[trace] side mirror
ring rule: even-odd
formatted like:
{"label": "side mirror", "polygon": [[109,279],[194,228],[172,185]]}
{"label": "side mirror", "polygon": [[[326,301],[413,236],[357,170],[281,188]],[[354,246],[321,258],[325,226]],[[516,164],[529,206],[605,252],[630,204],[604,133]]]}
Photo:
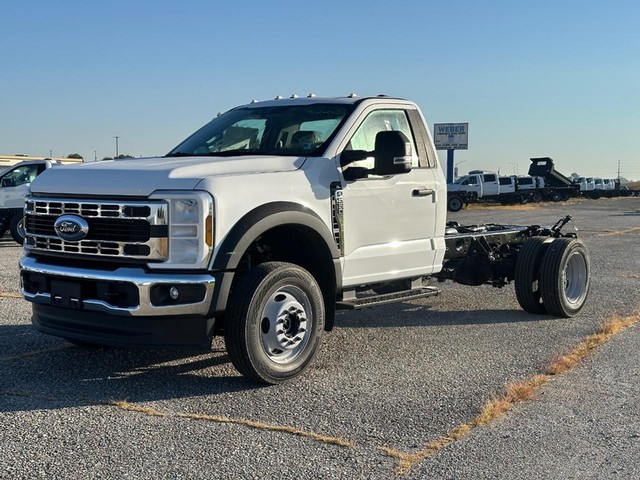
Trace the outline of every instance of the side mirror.
{"label": "side mirror", "polygon": [[411,144],[407,137],[401,132],[397,131],[381,131],[376,134],[374,156],[375,160],[374,169],[374,174],[382,176],[406,173],[410,172],[412,167],[412,151]]}
{"label": "side mirror", "polygon": [[348,167],[343,172],[343,176],[346,181],[354,181],[360,179],[364,179],[368,178],[369,173],[369,169],[362,167]]}
{"label": "side mirror", "polygon": [[371,153],[364,150],[344,150],[340,155],[340,165],[345,166],[356,161],[363,160],[371,156]]}

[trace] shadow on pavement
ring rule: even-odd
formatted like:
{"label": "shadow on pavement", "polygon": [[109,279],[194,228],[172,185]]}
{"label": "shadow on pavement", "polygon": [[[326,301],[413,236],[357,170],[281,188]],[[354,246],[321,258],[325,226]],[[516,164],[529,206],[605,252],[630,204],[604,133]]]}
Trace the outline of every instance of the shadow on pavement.
{"label": "shadow on pavement", "polygon": [[454,311],[435,311],[429,306],[406,304],[391,306],[383,306],[372,309],[353,312],[338,312],[335,323],[335,327],[368,328],[425,327],[451,325],[478,325],[525,322],[531,322],[555,319],[555,317],[543,315],[534,315],[518,309],[508,310],[482,310],[470,311],[466,310]]}

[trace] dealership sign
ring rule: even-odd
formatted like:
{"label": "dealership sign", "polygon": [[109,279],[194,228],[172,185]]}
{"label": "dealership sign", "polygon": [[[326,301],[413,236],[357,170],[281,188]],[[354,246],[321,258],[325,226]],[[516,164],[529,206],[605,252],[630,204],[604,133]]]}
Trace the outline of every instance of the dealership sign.
{"label": "dealership sign", "polygon": [[436,149],[441,150],[464,150],[468,149],[468,123],[442,123],[438,124],[434,124],[434,141]]}

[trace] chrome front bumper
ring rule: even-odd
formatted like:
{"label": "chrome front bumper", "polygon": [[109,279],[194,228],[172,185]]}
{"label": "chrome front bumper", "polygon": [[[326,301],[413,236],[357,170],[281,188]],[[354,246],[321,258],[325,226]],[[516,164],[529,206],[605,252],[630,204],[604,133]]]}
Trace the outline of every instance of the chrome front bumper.
{"label": "chrome front bumper", "polygon": [[[46,264],[31,257],[23,257],[19,263],[21,271],[31,272],[72,282],[96,281],[119,282],[132,284],[137,288],[139,295],[139,305],[131,307],[120,307],[99,299],[82,298],[82,310],[100,312],[120,316],[157,316],[192,315],[206,315],[209,310],[215,286],[215,278],[208,274],[196,274],[192,275],[148,272],[141,268],[127,267],[119,268],[113,271],[87,269]],[[205,295],[203,300],[195,303],[156,306],[151,303],[151,288],[158,284],[167,285],[202,285],[205,289]],[[29,292],[21,285],[22,293],[26,300],[37,304],[46,305],[52,305],[52,296],[50,292]]]}

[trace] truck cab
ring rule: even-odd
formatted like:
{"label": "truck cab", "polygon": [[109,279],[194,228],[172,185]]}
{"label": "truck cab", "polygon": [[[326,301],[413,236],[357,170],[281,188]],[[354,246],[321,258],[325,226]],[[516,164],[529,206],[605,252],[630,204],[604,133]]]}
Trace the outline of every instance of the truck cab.
{"label": "truck cab", "polygon": [[470,171],[469,174],[461,177],[447,187],[450,192],[456,192],[461,191],[475,193],[479,199],[481,198],[500,194],[500,186],[497,173],[492,172]]}
{"label": "truck cab", "polygon": [[593,179],[594,181],[594,189],[597,190],[604,190],[605,188],[604,182],[602,178],[597,178],[597,177]]}
{"label": "truck cab", "polygon": [[579,186],[579,188],[581,192],[590,191],[595,189],[595,183],[593,182],[593,178],[589,177],[578,177],[576,181],[576,182]]}

